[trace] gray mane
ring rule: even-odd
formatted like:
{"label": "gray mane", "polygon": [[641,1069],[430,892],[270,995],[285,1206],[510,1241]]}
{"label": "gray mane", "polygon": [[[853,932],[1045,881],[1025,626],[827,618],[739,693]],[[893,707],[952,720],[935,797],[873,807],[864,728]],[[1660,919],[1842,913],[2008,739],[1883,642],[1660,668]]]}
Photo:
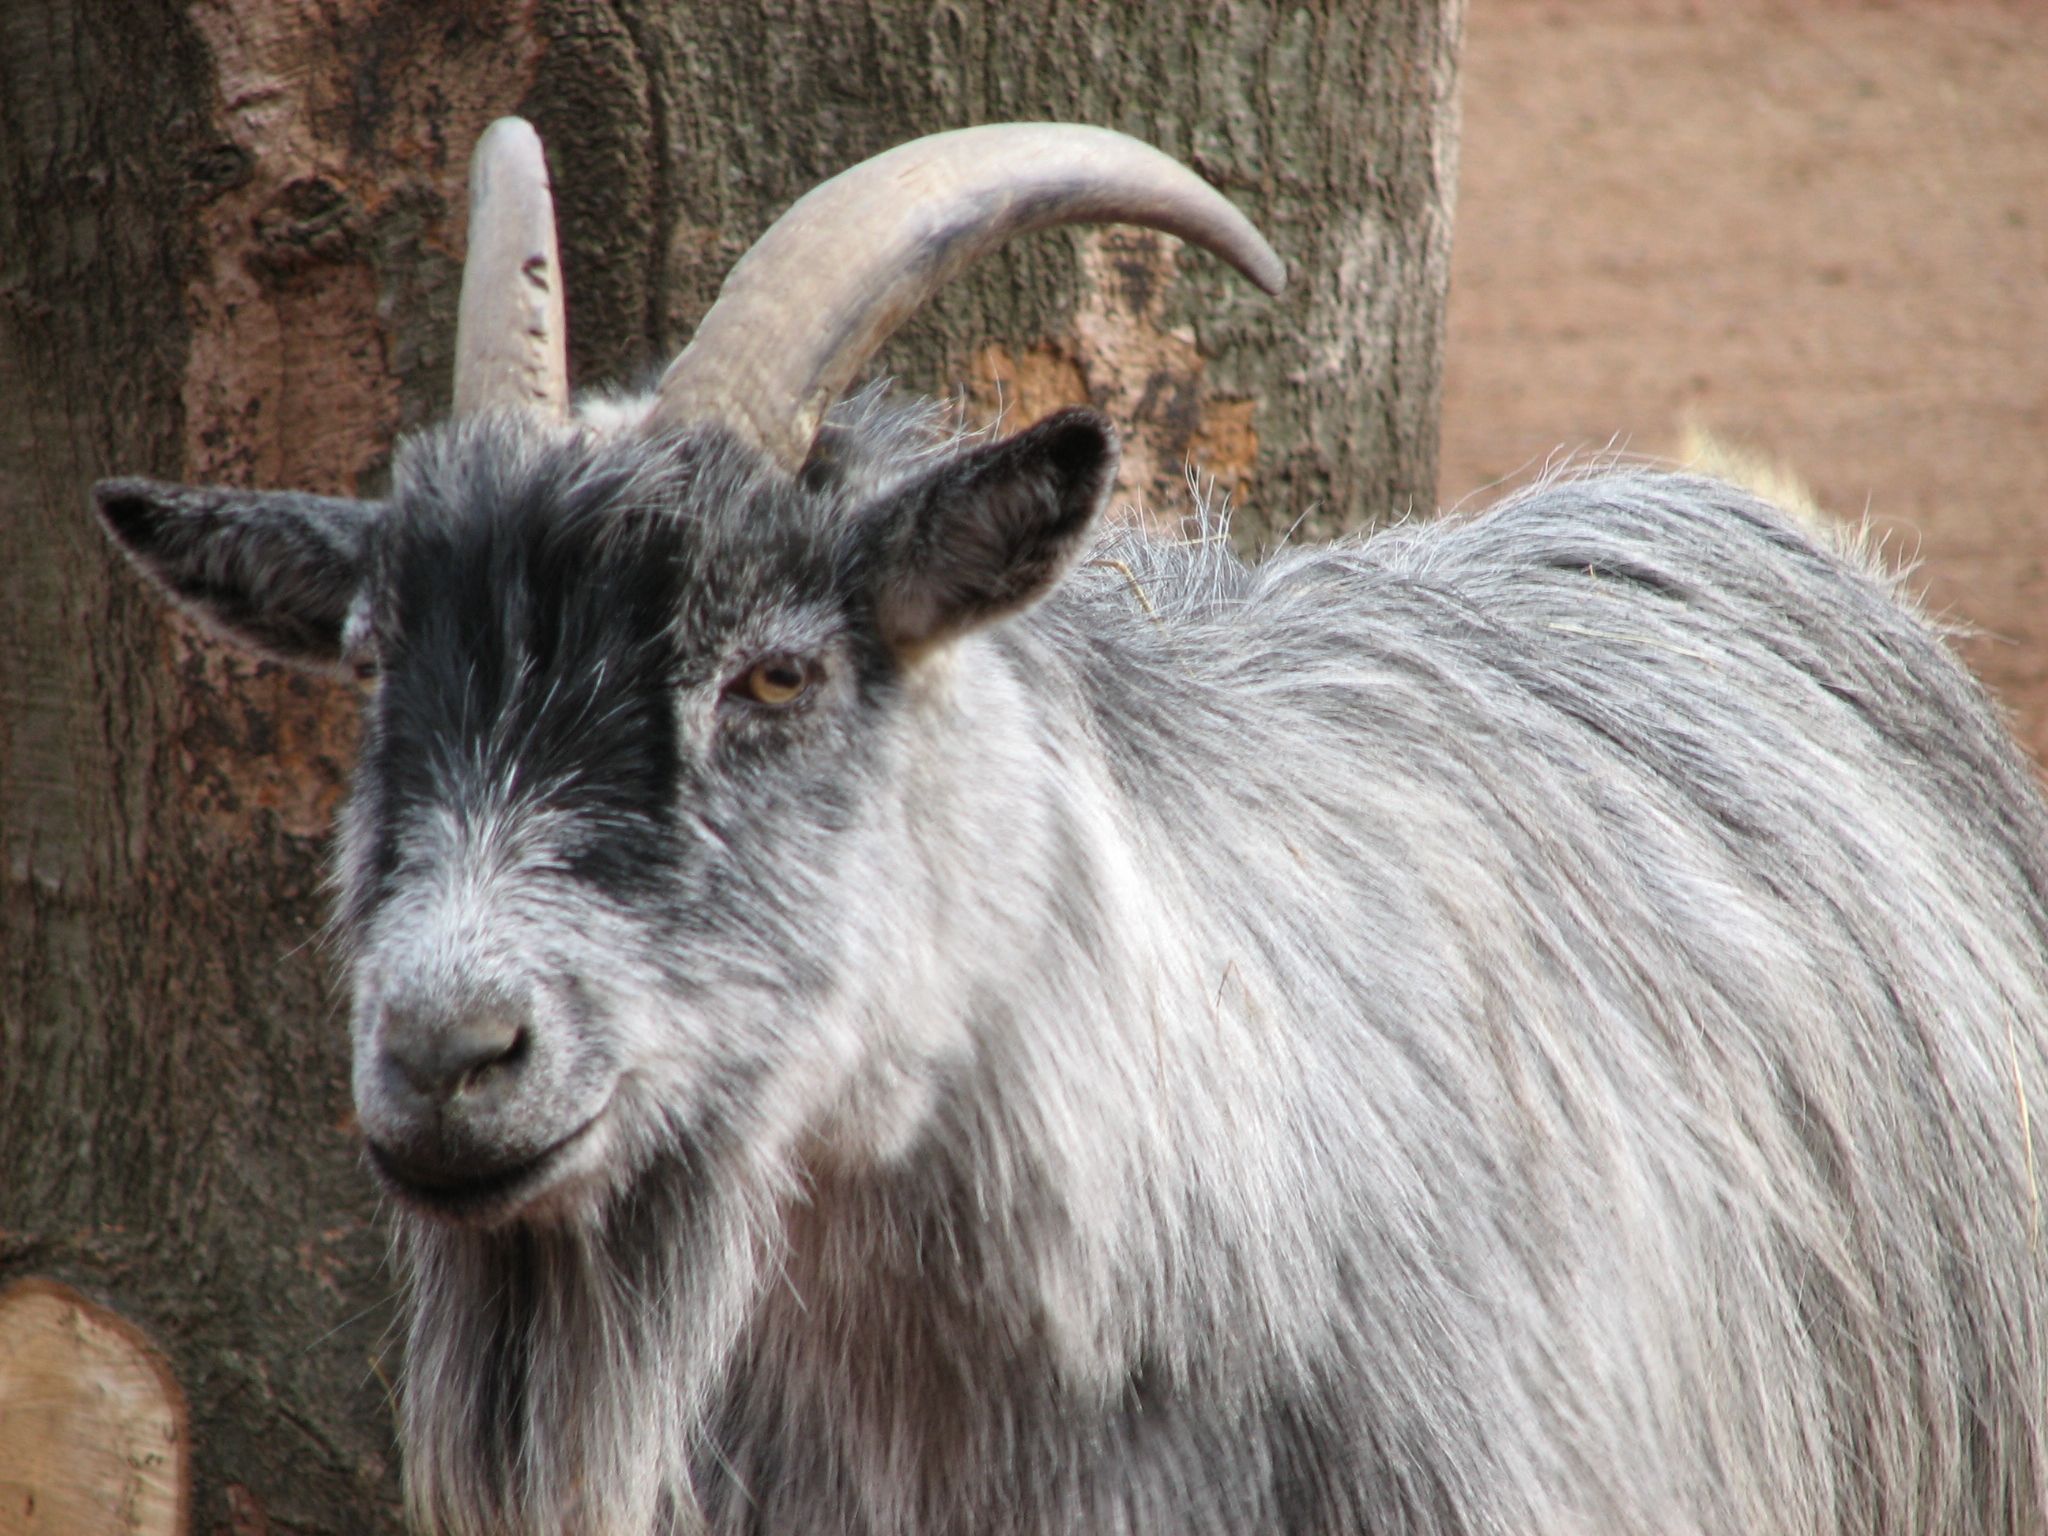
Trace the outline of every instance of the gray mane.
{"label": "gray mane", "polygon": [[[1045,603],[962,644],[954,715],[891,730],[861,773],[901,777],[920,757],[975,762],[983,780],[909,795],[929,884],[902,897],[931,927],[967,1044],[926,1064],[915,1125],[878,1161],[845,1156],[817,1129],[765,1151],[747,1123],[681,1123],[597,1225],[403,1226],[414,1318],[406,1428],[418,1514],[448,1530],[1317,1531],[2007,1532],[2041,1526],[2044,1489],[2043,1251],[2028,1103],[2046,1101],[2048,827],[2028,770],[1989,703],[1884,575],[1723,484],[1631,471],[1546,483],[1491,510],[1244,565],[1218,544],[1108,533]],[[917,1014],[933,985],[906,959],[903,977],[861,980],[862,1007]],[[854,439],[844,475],[893,461]]]}

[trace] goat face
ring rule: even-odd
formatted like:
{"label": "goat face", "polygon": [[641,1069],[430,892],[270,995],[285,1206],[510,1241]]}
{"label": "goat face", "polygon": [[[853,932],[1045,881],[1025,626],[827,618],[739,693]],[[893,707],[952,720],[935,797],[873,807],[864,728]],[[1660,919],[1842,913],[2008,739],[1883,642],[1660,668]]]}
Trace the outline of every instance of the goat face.
{"label": "goat face", "polygon": [[341,850],[341,928],[354,958],[356,1095],[373,1162],[388,1185],[422,1210],[469,1221],[576,1209],[666,1148],[770,1147],[869,1052],[841,982],[851,957],[885,972],[894,962],[883,919],[908,839],[871,836],[872,853],[849,852],[849,833],[901,822],[903,685],[966,632],[1033,602],[1070,564],[1105,496],[1117,454],[1107,423],[1082,411],[964,454],[906,441],[871,404],[841,426],[820,426],[839,392],[901,321],[963,264],[1014,235],[1063,223],[1131,219],[1196,240],[1277,293],[1281,261],[1226,199],[1170,159],[1116,133],[1070,125],[1000,125],[937,135],[873,158],[800,199],[743,259],[653,397],[575,420],[568,402],[563,300],[546,163],[531,126],[505,118],[478,143],[456,349],[455,422],[408,446],[389,505],[112,480],[97,491],[109,530],[150,575],[229,635],[276,656],[380,676]]}
{"label": "goat face", "polygon": [[[383,505],[109,481],[99,494],[106,521],[148,570],[218,626],[289,659],[374,675],[362,752],[339,851],[339,918],[354,989],[355,1096],[372,1163],[387,1187],[418,1211],[465,1222],[586,1216],[656,1159],[756,1155],[844,1121],[834,1108],[854,1093],[870,1139],[911,1111],[922,1060],[943,1043],[917,1036],[907,1001],[877,1009],[869,977],[902,972],[900,904],[933,879],[898,832],[913,813],[902,788],[957,638],[1034,600],[1056,581],[1085,539],[1115,470],[1115,439],[1099,417],[1072,411],[998,444],[925,456],[878,475],[821,468],[799,483],[715,431],[654,440],[543,430],[517,415],[487,414],[410,444]],[[871,417],[841,459],[911,429]]]}
{"label": "goat face", "polygon": [[839,427],[821,425],[834,399],[888,335],[959,266],[1014,235],[1063,223],[1131,219],[1196,240],[1277,293],[1283,266],[1241,213],[1185,168],[1121,134],[1070,125],[1000,125],[932,136],[859,165],[798,201],[742,260],[653,397],[574,419],[568,401],[563,299],[546,164],[531,126],[505,118],[478,143],[456,349],[455,422],[409,445],[389,505],[113,480],[97,491],[109,530],[150,575],[232,637],[290,660],[380,676],[341,850],[341,926],[355,960],[356,1097],[376,1169],[410,1203],[459,1220],[572,1209],[666,1147],[767,1146],[864,1053],[840,984],[863,910],[887,909],[895,856],[867,854],[865,899],[842,896],[848,833],[892,816],[885,760],[903,751],[897,695],[959,636],[1036,600],[1071,563],[1108,489],[1117,451],[1106,422],[1080,411],[968,453],[909,444],[871,404]]}

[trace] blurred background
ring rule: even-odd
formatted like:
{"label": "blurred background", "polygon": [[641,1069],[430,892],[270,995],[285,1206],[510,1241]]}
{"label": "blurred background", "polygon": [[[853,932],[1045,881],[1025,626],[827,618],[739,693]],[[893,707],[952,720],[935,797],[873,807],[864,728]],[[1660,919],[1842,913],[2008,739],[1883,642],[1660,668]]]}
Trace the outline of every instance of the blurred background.
{"label": "blurred background", "polygon": [[2048,758],[2048,4],[1918,0],[1886,5],[1750,0],[1470,0],[1464,61],[1462,163],[1453,248],[1439,489],[1443,504],[1531,476],[1556,454],[1607,449],[1685,458],[1698,434],[1801,479],[1828,512],[1871,523],[1909,561],[1933,611],[1977,631],[1963,646],[1974,668],[2005,698],[2036,758]]}

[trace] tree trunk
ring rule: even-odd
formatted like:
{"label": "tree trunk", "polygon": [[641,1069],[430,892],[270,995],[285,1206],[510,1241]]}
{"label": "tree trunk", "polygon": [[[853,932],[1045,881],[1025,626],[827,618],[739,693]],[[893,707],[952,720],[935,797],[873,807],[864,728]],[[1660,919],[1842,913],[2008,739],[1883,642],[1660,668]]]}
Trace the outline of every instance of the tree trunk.
{"label": "tree trunk", "polygon": [[[967,0],[732,7],[696,0],[9,0],[0,10],[0,1028],[0,1286],[27,1276],[70,1284],[154,1341],[190,1407],[192,1521],[204,1532],[374,1531],[399,1524],[390,1408],[395,1300],[350,1114],[345,1030],[320,934],[322,845],[350,763],[356,702],[347,689],[241,657],[170,613],[106,548],[85,506],[91,480],[112,473],[374,493],[397,436],[446,408],[468,151],[489,119],[516,109],[541,128],[558,186],[576,384],[633,382],[685,340],[729,264],[808,185],[909,136],[982,121],[1061,118],[1123,128],[1190,162],[1241,204],[1288,260],[1292,286],[1277,303],[1169,238],[1125,231],[1057,232],[1021,241],[953,286],[887,350],[878,371],[1016,424],[1068,400],[1094,400],[1127,431],[1126,497],[1157,518],[1187,509],[1186,460],[1233,501],[1242,542],[1347,528],[1432,505],[1439,351],[1455,151],[1454,66],[1461,0],[1274,6],[1226,1],[1133,7]],[[0,1531],[56,1529],[0,1508]]]}

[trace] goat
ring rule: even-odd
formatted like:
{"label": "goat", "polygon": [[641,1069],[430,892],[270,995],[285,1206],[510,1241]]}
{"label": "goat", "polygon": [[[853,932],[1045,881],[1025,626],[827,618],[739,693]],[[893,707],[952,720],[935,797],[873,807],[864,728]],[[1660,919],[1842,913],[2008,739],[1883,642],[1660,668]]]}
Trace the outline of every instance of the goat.
{"label": "goat", "polygon": [[999,441],[957,437],[871,391],[834,404],[876,346],[961,263],[1020,230],[1082,219],[1140,221],[1187,236],[1277,290],[1280,262],[1222,196],[1156,152],[1105,131],[1035,124],[940,134],[858,166],[800,201],[745,258],[655,395],[570,409],[546,172],[532,130],[507,119],[479,147],[453,421],[405,443],[383,503],[109,480],[97,507],[140,568],[225,634],[296,663],[376,676],[336,875],[366,1159],[393,1200],[409,1305],[402,1429],[413,1520],[447,1536],[817,1532],[1998,1533],[2048,1530],[2043,1246],[2030,1106],[2048,1102],[2048,819],[1996,711],[1886,573],[1725,485],[1641,472],[1550,480],[1494,509],[1244,564],[1219,545],[1097,529],[1118,453],[1106,421],[1071,409]]}

